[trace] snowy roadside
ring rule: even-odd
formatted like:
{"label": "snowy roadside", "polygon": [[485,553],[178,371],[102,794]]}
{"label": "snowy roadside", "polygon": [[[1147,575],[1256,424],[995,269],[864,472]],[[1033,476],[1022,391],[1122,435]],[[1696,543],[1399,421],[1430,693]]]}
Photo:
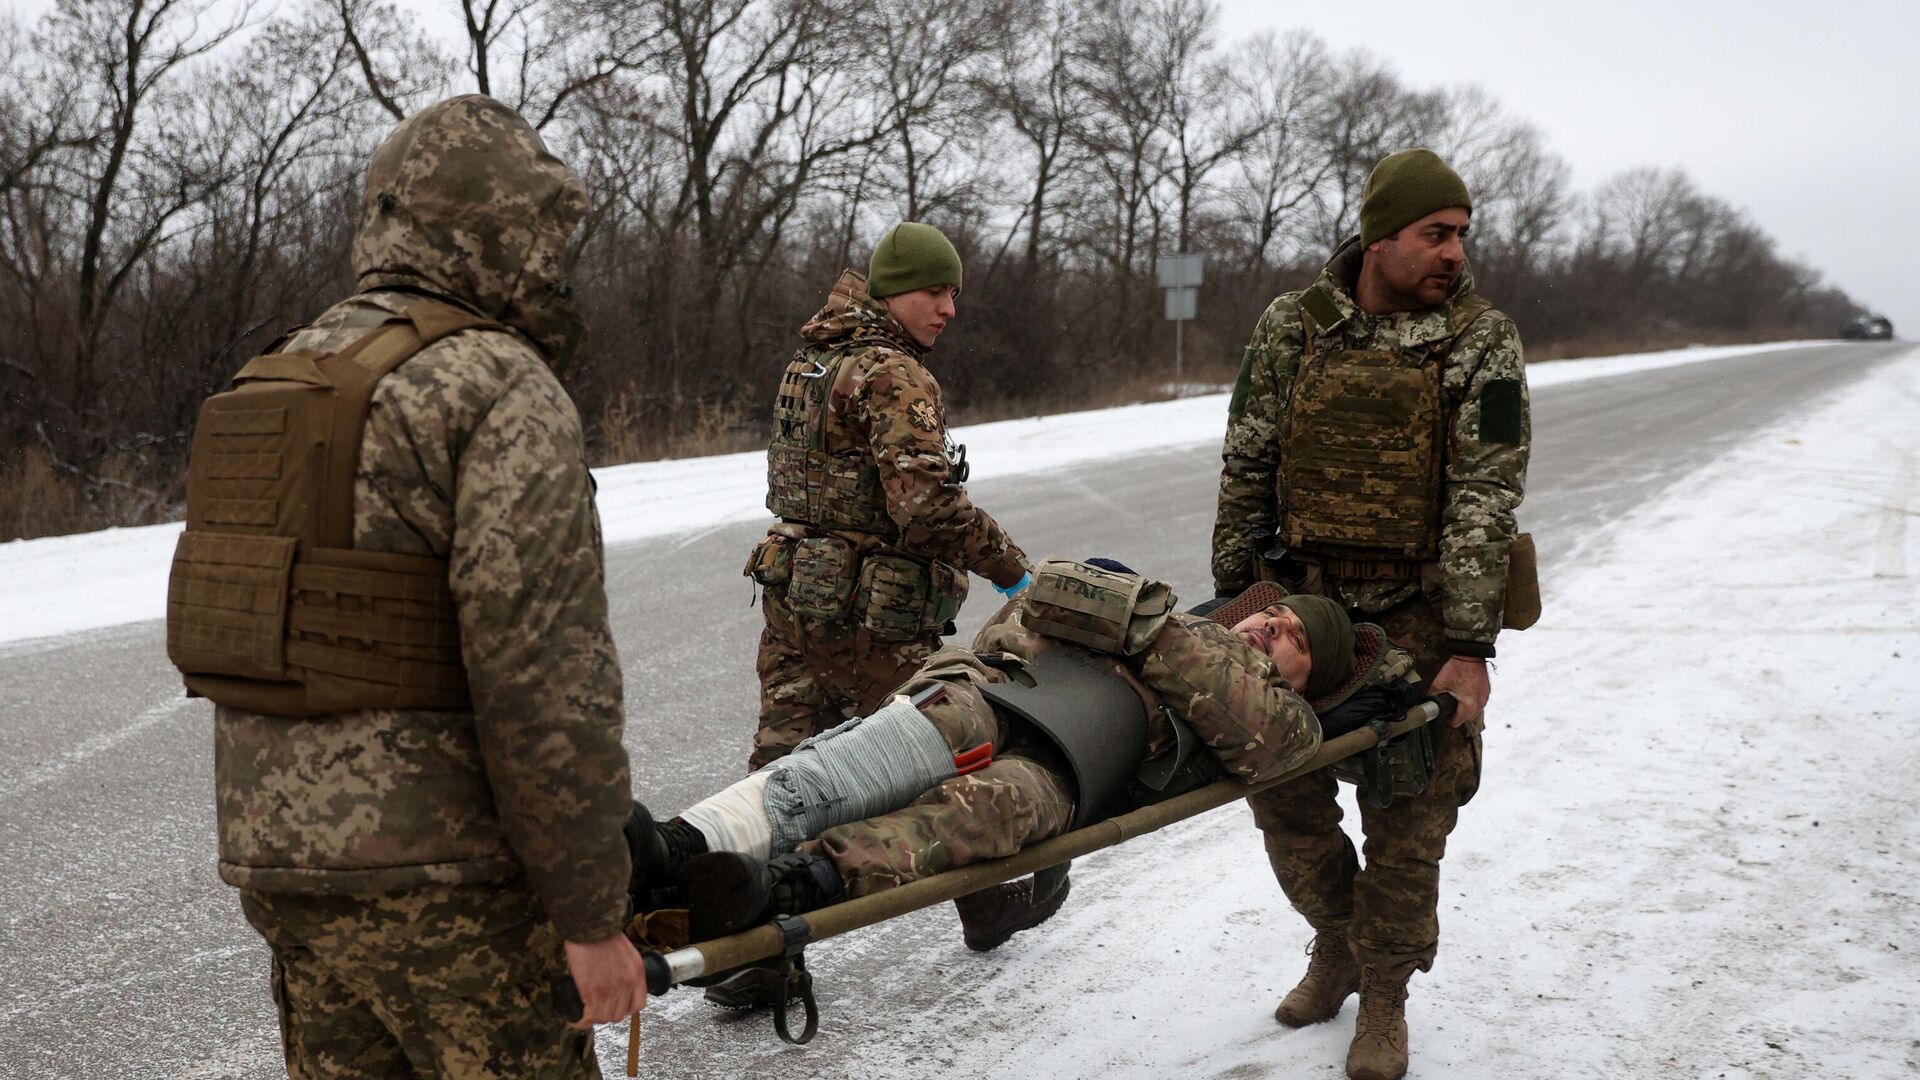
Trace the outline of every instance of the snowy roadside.
{"label": "snowy roadside", "polygon": [[[1920,474],[1920,356],[1884,365],[1810,413],[1751,437],[1594,540],[1578,567],[1548,568],[1545,617],[1536,629],[1503,638],[1482,791],[1464,813],[1444,868],[1441,954],[1434,972],[1416,978],[1410,1008],[1414,1077],[1901,1077],[1920,1068],[1920,904],[1912,871],[1920,858]],[[922,970],[900,972],[901,987],[835,987],[829,947],[813,962],[832,996],[828,1017],[845,1052],[820,1075],[1102,1078],[1340,1076],[1354,1008],[1328,1024],[1294,1033],[1274,1025],[1269,1010],[1302,968],[1306,932],[1278,895],[1245,807],[1234,806],[1076,864],[1073,901],[1054,923],[985,958],[961,950],[949,915],[926,915]],[[899,998],[937,978],[936,1001],[913,1017],[857,1015],[863,1002]],[[704,1023],[696,1002],[664,1000],[662,1023]]]}
{"label": "snowy roadside", "polygon": [[[0,544],[0,645],[164,617],[168,565],[181,525],[173,523]],[[977,478],[1015,476],[1123,454],[1142,454],[1217,441],[1223,432],[1227,395],[1217,394],[1108,409],[989,423],[954,429],[954,438],[967,445]],[[612,546],[764,517],[764,453],[749,453],[631,464],[595,470],[605,541]],[[1542,364],[1528,371],[1535,388],[1653,368],[1829,342],[1787,342],[1753,346],[1718,346]]]}

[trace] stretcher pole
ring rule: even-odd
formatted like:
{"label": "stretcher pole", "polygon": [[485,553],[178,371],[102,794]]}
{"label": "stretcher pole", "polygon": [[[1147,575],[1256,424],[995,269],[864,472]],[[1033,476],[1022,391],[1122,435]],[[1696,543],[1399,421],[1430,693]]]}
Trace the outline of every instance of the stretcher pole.
{"label": "stretcher pole", "polygon": [[[1280,776],[1252,784],[1230,778],[1029,846],[1009,857],[977,863],[724,937],[645,957],[650,994],[661,994],[685,980],[730,970],[760,960],[790,954],[807,944],[825,940],[1054,866],[1118,844],[1300,777],[1376,745],[1381,739],[1370,726],[1328,740],[1308,762]],[[1387,728],[1387,739],[1404,734],[1451,712],[1451,699],[1443,696],[1414,705],[1405,716]]]}

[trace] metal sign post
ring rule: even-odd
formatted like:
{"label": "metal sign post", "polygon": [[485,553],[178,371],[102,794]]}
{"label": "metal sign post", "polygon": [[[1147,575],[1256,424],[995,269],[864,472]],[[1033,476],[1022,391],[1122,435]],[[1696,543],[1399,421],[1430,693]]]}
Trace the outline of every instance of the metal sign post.
{"label": "metal sign post", "polygon": [[1176,392],[1183,380],[1183,323],[1196,317],[1197,309],[1197,291],[1203,280],[1203,255],[1180,253],[1158,257],[1156,264],[1159,285],[1166,290],[1165,303],[1165,318],[1176,323]]}

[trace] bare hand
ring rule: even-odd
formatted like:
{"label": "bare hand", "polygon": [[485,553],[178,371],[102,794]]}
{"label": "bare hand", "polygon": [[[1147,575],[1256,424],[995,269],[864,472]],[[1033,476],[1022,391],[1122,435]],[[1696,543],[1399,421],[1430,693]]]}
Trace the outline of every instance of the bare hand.
{"label": "bare hand", "polygon": [[1480,728],[1480,720],[1490,696],[1490,682],[1485,661],[1455,656],[1446,662],[1430,684],[1429,693],[1449,692],[1456,700],[1457,706],[1450,723],[1455,729],[1471,723],[1470,732],[1477,732]]}
{"label": "bare hand", "polygon": [[568,967],[584,1005],[582,1019],[569,1026],[577,1030],[588,1030],[595,1024],[620,1020],[644,1008],[647,998],[645,969],[640,955],[624,934],[616,934],[601,941],[584,944],[568,941],[563,944]]}

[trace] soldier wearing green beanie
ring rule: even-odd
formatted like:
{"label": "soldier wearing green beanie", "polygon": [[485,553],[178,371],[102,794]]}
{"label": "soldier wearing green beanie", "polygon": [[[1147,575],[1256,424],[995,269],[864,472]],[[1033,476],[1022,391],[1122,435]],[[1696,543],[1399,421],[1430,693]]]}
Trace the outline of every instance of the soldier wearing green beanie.
{"label": "soldier wearing green beanie", "polygon": [[1461,177],[1430,149],[1409,149],[1380,160],[1365,185],[1357,233],[1338,246],[1312,286],[1277,297],[1254,330],[1230,406],[1212,551],[1216,592],[1233,595],[1264,576],[1344,608],[1354,620],[1376,624],[1414,656],[1428,692],[1450,692],[1460,704],[1451,723],[1432,726],[1433,762],[1425,792],[1382,807],[1361,798],[1366,865],[1339,825],[1335,778],[1323,770],[1249,799],[1284,894],[1315,931],[1307,973],[1274,1012],[1278,1023],[1295,1027],[1332,1019],[1357,990],[1361,1001],[1347,1064],[1350,1077],[1377,1079],[1403,1076],[1409,1055],[1404,1003],[1411,974],[1431,968],[1438,947],[1439,862],[1459,811],[1479,786],[1482,714],[1491,691],[1485,663],[1503,626],[1509,563],[1529,455],[1530,423],[1521,341],[1513,322],[1476,293],[1463,245],[1471,227],[1472,197]]}
{"label": "soldier wearing green beanie", "polygon": [[[762,690],[759,723],[748,764],[750,772],[782,757],[803,740],[875,709],[937,649],[967,594],[970,573],[1011,595],[1028,580],[1028,557],[989,512],[970,502],[964,451],[949,440],[941,389],[925,359],[955,312],[963,266],[954,245],[932,225],[904,221],[889,229],[875,246],[866,274],[845,269],[822,307],[801,329],[801,348],[788,359],[776,399],[774,431],[768,450],[768,507],[777,519],[751,555],[745,572],[763,587],[764,625],[756,664]],[[708,991],[708,1001],[731,1008],[770,1003],[785,979],[764,969],[752,969]]]}

